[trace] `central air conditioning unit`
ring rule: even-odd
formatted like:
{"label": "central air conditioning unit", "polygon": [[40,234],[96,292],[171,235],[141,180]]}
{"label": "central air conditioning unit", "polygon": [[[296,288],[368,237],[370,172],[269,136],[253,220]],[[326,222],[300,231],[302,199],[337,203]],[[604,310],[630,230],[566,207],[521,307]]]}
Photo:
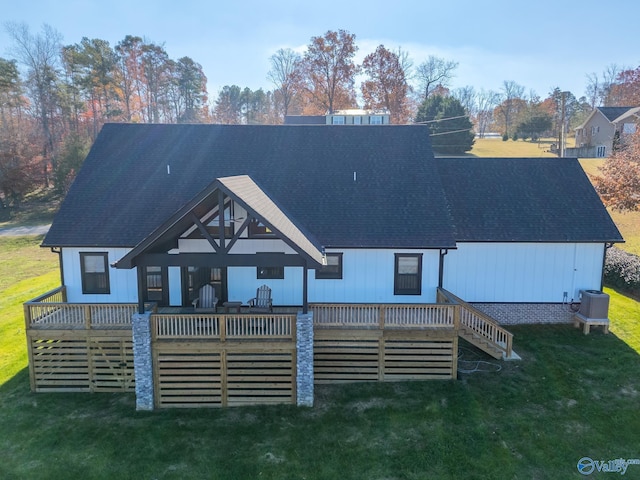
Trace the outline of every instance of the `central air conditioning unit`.
{"label": "central air conditioning unit", "polygon": [[603,320],[608,319],[609,295],[599,290],[581,290],[581,300],[579,314],[588,320],[595,319]]}

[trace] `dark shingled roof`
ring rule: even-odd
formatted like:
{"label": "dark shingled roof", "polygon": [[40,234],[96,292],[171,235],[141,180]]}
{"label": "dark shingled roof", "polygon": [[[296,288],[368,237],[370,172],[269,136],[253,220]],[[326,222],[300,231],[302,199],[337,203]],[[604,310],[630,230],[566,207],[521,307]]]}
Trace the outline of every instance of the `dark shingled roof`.
{"label": "dark shingled roof", "polygon": [[620,116],[624,114],[628,111],[635,107],[597,107],[600,112],[611,122],[612,122]]}
{"label": "dark shingled roof", "polygon": [[623,239],[577,160],[568,158],[440,158],[436,160],[455,224],[455,236],[457,241],[539,242],[619,242]]}
{"label": "dark shingled roof", "polygon": [[576,159],[541,159],[433,158],[427,126],[253,126],[108,124],[103,127],[45,239],[43,246],[69,246],[134,247],[219,178],[246,175],[303,231],[324,247],[417,248],[454,248],[457,241],[594,242],[617,242],[623,240]]}
{"label": "dark shingled roof", "polygon": [[364,127],[322,126],[254,126],[107,124],[102,129],[44,241],[44,246],[112,246],[133,247],[144,239],[168,218],[217,178],[247,174],[305,230],[309,232],[325,247],[451,247],[455,245],[440,179],[432,164],[433,159],[427,129],[423,126],[368,126]]}

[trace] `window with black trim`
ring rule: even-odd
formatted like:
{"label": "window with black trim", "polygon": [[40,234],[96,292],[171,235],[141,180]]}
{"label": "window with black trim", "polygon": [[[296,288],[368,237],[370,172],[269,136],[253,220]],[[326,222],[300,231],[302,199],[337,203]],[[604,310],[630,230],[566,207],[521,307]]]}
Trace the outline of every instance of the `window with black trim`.
{"label": "window with black trim", "polygon": [[326,258],[327,264],[318,269],[315,270],[315,279],[342,279],[342,253],[327,253]]}
{"label": "window with black trim", "polygon": [[422,264],[422,254],[411,254],[397,253],[395,256],[394,283],[394,295],[421,295]]}
{"label": "window with black trim", "polygon": [[284,279],[284,267],[262,267],[258,266],[257,269],[257,279]]}
{"label": "window with black trim", "polygon": [[80,258],[82,289],[83,294],[110,294],[110,288],[108,266],[108,253],[104,252],[80,252]]}

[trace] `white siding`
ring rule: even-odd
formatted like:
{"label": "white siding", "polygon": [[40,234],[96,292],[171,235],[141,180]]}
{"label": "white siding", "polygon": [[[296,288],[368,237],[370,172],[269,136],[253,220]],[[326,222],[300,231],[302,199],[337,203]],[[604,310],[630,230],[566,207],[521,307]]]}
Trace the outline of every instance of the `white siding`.
{"label": "white siding", "polygon": [[[326,253],[343,252],[343,276],[342,280],[328,279],[316,279],[314,270],[309,270],[309,302],[348,303],[431,303],[435,302],[436,289],[438,284],[439,252],[435,250],[421,250],[354,249],[350,250],[330,250]],[[395,253],[422,253],[422,295],[394,295],[394,277]]]}
{"label": "white siding", "polygon": [[254,265],[253,267],[229,267],[227,271],[228,277],[228,297],[229,301],[241,301],[246,304],[248,300],[255,297],[257,288],[264,284],[268,285],[272,290],[272,299],[274,305],[302,305],[303,301],[302,294],[303,287],[302,280],[303,271],[302,267],[284,267],[284,279],[257,279],[257,269]]}
{"label": "white siding", "polygon": [[137,280],[136,269],[126,270],[109,267],[110,294],[83,294],[80,261],[80,252],[108,252],[108,265],[110,265],[120,259],[128,253],[130,249],[120,248],[62,248],[62,255],[64,270],[64,282],[67,288],[67,297],[69,302],[76,303],[137,303]]}
{"label": "white siding", "polygon": [[568,296],[567,300],[578,299],[580,289],[599,289],[601,285],[602,266],[604,250],[604,244],[477,243],[458,243],[458,250],[449,250],[444,261],[444,272],[443,287],[468,302],[562,302],[564,291]]}

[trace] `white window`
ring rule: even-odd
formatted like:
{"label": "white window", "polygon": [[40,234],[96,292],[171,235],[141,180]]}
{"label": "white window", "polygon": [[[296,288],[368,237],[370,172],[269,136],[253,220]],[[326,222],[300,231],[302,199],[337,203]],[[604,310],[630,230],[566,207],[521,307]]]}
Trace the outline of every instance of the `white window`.
{"label": "white window", "polygon": [[598,146],[597,148],[596,155],[598,158],[602,158],[606,156],[606,146]]}
{"label": "white window", "polygon": [[383,120],[381,115],[374,115],[370,116],[370,124],[375,125],[381,125],[383,122]]}
{"label": "white window", "polygon": [[345,117],[343,116],[333,116],[332,119],[332,124],[337,125],[344,125],[345,123]]}
{"label": "white window", "polygon": [[353,123],[358,125],[362,124],[362,117],[358,116],[355,116],[353,119]]}

